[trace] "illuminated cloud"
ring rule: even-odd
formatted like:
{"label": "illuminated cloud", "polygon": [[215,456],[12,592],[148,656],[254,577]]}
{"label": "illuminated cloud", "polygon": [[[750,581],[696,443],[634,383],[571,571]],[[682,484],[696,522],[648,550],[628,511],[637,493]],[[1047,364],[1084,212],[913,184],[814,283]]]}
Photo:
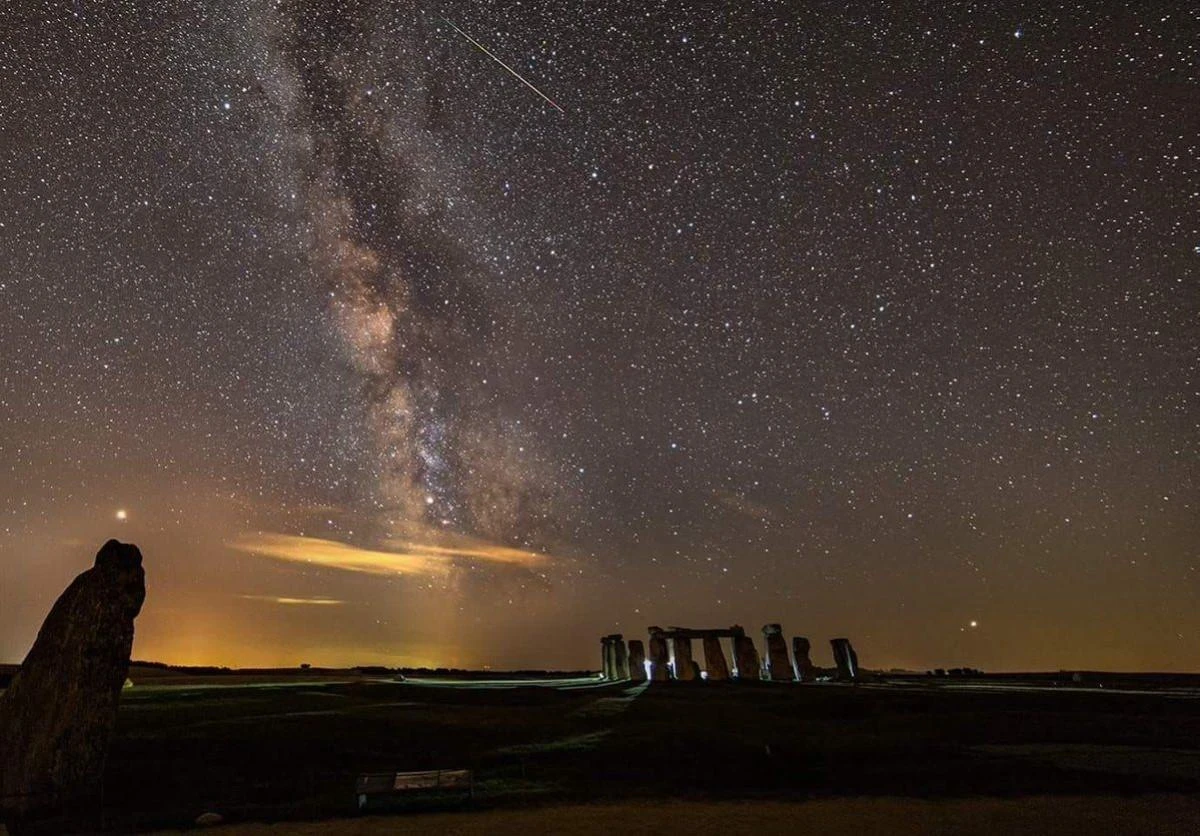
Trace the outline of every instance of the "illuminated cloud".
{"label": "illuminated cloud", "polygon": [[343,600],[321,597],[308,598],[304,597],[288,597],[265,595],[242,594],[237,597],[249,600],[261,601],[283,605],[305,605],[328,606],[339,606],[345,604]]}
{"label": "illuminated cloud", "polygon": [[462,563],[477,562],[532,568],[546,565],[550,560],[546,555],[461,536],[441,538],[439,542],[425,543],[400,540],[388,540],[386,550],[367,549],[336,541],[310,537],[265,532],[244,535],[228,545],[239,551],[278,560],[366,574],[396,575],[443,576]]}
{"label": "illuminated cloud", "polygon": [[425,555],[433,558],[454,559],[534,567],[545,565],[550,562],[550,558],[546,555],[460,535],[448,535],[439,538],[439,542],[423,544],[401,539],[392,539],[387,541],[387,545],[399,552]]}

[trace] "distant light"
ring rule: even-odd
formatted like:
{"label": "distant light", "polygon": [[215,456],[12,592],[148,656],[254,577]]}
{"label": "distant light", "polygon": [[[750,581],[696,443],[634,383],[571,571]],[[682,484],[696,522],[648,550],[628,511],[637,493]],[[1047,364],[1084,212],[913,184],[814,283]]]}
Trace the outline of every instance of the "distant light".
{"label": "distant light", "polygon": [[117,520],[123,522],[127,520],[127,513],[124,509],[120,509],[116,511],[115,516]]}
{"label": "distant light", "polygon": [[973,628],[977,628],[978,624],[978,622],[974,620],[970,621],[970,627]]}

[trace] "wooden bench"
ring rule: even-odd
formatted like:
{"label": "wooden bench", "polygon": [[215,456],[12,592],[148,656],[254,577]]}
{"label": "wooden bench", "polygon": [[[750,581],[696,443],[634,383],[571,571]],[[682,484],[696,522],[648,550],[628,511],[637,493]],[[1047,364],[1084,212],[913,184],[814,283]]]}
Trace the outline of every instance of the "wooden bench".
{"label": "wooden bench", "polygon": [[473,771],[464,769],[362,774],[358,778],[356,784],[358,808],[363,810],[371,798],[383,796],[393,797],[408,794],[464,794],[469,798],[473,797]]}

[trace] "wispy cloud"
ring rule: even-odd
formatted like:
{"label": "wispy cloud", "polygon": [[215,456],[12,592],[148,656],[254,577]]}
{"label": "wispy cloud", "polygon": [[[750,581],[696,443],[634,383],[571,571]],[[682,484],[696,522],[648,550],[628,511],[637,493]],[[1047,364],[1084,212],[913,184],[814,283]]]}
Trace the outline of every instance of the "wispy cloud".
{"label": "wispy cloud", "polygon": [[342,600],[323,597],[291,597],[264,595],[244,594],[237,596],[242,599],[260,601],[283,605],[339,606],[347,603]]}
{"label": "wispy cloud", "polygon": [[462,536],[442,537],[427,543],[410,540],[393,539],[386,541],[383,549],[369,549],[333,540],[268,532],[245,534],[228,545],[242,552],[279,560],[367,574],[439,576],[448,574],[457,564],[480,562],[532,568],[549,564],[550,558],[543,554]]}
{"label": "wispy cloud", "polygon": [[540,566],[550,562],[550,558],[544,554],[459,535],[444,535],[437,540],[427,543],[423,543],[402,539],[389,539],[385,544],[400,553],[417,554],[434,558],[463,560],[518,565],[528,567]]}

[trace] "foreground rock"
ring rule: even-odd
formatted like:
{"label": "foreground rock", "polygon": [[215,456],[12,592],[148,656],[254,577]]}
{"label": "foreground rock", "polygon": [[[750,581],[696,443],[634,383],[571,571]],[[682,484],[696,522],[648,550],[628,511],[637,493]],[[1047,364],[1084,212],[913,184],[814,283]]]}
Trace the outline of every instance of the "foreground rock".
{"label": "foreground rock", "polygon": [[121,690],[127,678],[135,619],[146,597],[141,553],[136,546],[109,540],[98,552],[94,567],[80,574],[54,604],[20,669],[0,699],[0,818],[5,819],[11,830],[32,820],[81,814],[99,794],[104,759],[115,722]]}

